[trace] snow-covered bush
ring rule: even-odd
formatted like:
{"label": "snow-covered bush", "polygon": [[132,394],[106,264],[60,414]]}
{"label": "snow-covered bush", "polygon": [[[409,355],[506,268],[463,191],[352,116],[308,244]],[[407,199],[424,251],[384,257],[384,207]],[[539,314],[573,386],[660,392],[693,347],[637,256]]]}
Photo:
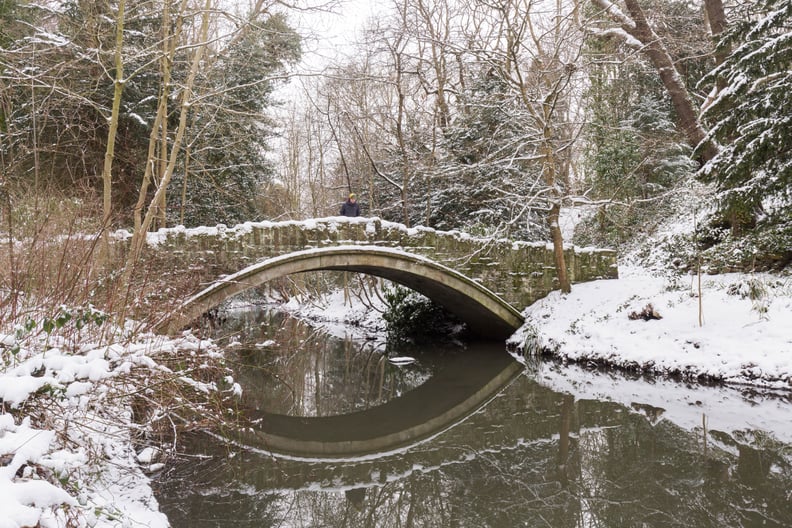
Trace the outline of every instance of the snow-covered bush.
{"label": "snow-covered bush", "polygon": [[383,315],[389,337],[396,339],[412,339],[430,336],[449,335],[458,334],[464,326],[460,321],[442,307],[436,304],[426,297],[409,289],[397,285],[385,289],[384,296],[388,308]]}

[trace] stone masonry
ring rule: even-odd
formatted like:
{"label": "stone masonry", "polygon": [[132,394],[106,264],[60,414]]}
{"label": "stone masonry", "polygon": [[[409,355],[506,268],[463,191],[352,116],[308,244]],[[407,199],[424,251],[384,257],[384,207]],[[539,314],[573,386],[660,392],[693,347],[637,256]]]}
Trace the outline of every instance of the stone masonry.
{"label": "stone masonry", "polygon": [[[187,229],[183,227],[163,229],[148,235],[149,249],[161,257],[166,256],[172,266],[201,266],[213,277],[233,273],[261,260],[297,251],[330,246],[361,245],[395,248],[432,259],[477,281],[520,311],[558,286],[551,244],[479,238],[457,231],[445,232],[423,227],[409,228],[403,225],[374,218],[354,218],[332,217],[299,221],[243,223],[231,228],[222,225]],[[570,246],[565,249],[566,262],[572,283],[617,277],[616,252],[608,249],[579,248]],[[122,257],[126,247],[123,241],[130,236],[126,231],[116,232],[118,258]]]}

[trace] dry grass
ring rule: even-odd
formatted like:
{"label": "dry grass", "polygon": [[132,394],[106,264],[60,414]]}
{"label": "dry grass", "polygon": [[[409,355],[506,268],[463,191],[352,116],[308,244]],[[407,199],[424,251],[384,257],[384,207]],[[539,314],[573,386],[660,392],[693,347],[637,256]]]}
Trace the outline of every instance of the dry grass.
{"label": "dry grass", "polygon": [[54,312],[62,305],[75,306],[95,304],[97,291],[94,287],[99,228],[92,220],[97,217],[94,204],[50,194],[36,200],[29,197],[18,197],[11,201],[12,207],[4,209],[0,229],[0,317],[5,325]]}
{"label": "dry grass", "polygon": [[[15,335],[15,345],[0,344],[0,367],[14,365],[28,354],[54,346],[73,354],[81,354],[83,346],[133,341],[140,330],[147,329],[148,320],[155,320],[194,291],[201,282],[203,270],[179,269],[167,256],[148,254],[133,272],[130,286],[122,287],[124,251],[109,251],[110,258],[103,256],[102,245],[101,207],[97,201],[71,199],[52,193],[47,198],[15,197],[12,208],[4,208],[0,213],[0,333]],[[235,400],[224,390],[223,381],[229,373],[219,351],[158,349],[154,346],[147,354],[157,363],[156,369],[140,365],[107,381],[114,389],[95,397],[109,399],[131,408],[137,423],[146,425],[137,432],[135,440],[147,444],[175,444],[179,432],[198,428],[222,429],[235,419],[229,412]],[[63,397],[62,388],[52,393],[42,391],[22,404],[15,412],[44,418],[61,416],[57,408]],[[122,314],[139,321],[136,325],[122,319]],[[199,391],[195,386],[217,387]],[[0,400],[0,413],[6,407]]]}
{"label": "dry grass", "polygon": [[141,320],[140,328],[144,328],[147,321],[164,313],[192,292],[200,281],[195,270],[168,269],[169,263],[160,258],[146,258],[136,267],[129,285],[122,285],[123,251],[109,251],[106,256],[102,244],[101,205],[96,198],[75,199],[53,192],[42,197],[18,196],[10,199],[0,215],[0,331],[10,332],[16,327],[28,325],[29,320],[40,321],[57,318],[65,310],[71,313],[81,311],[104,312],[114,319],[124,316]]}

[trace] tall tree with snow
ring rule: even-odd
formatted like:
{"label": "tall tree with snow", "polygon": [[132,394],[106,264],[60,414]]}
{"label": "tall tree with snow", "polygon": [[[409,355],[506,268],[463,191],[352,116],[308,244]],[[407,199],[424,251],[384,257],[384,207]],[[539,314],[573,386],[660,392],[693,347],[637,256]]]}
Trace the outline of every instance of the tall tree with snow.
{"label": "tall tree with snow", "polygon": [[678,128],[684,133],[691,147],[696,148],[701,162],[706,162],[717,154],[717,146],[707,134],[707,130],[699,118],[698,106],[678,62],[674,57],[667,41],[653,25],[651,17],[638,0],[623,0],[624,10],[616,2],[609,0],[591,0],[592,4],[598,9],[603,19],[607,20],[611,23],[600,29],[600,34],[619,36],[629,45],[647,56],[657,73],[672,103]]}
{"label": "tall tree with snow", "polygon": [[246,20],[239,23],[239,29],[227,38],[226,42],[212,46],[198,76],[195,89],[200,92],[191,108],[185,150],[179,162],[179,170],[174,173],[172,188],[168,194],[170,221],[191,225],[232,224],[260,218],[257,199],[260,185],[265,184],[273,178],[274,168],[268,157],[268,141],[275,136],[273,121],[267,114],[273,104],[272,93],[289,64],[296,62],[300,55],[300,39],[282,15],[271,15],[263,11],[249,13]]}
{"label": "tall tree with snow", "polygon": [[716,183],[722,209],[736,235],[765,215],[765,221],[792,224],[789,211],[792,200],[792,138],[789,133],[792,126],[792,0],[762,0],[745,7],[741,17],[724,36],[720,47],[733,50],[712,73],[710,77],[722,79],[725,87],[705,111],[704,117],[712,123],[710,137],[722,144],[722,149],[701,171],[702,177]]}
{"label": "tall tree with snow", "polygon": [[[645,54],[637,53],[629,36],[607,24],[603,26],[595,17],[592,30],[587,33],[585,53],[588,82],[585,101],[584,152],[586,195],[600,204],[596,225],[581,226],[577,233],[584,243],[619,245],[645,229],[647,221],[664,207],[676,188],[692,178],[699,166],[692,158],[693,147],[677,125],[675,112],[668,93],[653,64]],[[662,30],[662,38],[687,87],[693,90],[712,65],[712,41],[701,31],[704,21],[700,8],[674,0],[667,0],[651,4],[651,21]]]}

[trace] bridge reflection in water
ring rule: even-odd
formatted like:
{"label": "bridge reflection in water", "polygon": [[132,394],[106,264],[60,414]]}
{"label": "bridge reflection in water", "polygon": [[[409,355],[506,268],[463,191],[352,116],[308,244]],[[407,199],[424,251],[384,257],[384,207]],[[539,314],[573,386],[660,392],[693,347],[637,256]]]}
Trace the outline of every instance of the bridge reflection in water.
{"label": "bridge reflection in water", "polygon": [[240,429],[234,439],[244,444],[275,454],[283,454],[315,459],[330,457],[353,459],[358,457],[385,453],[414,445],[445,430],[468,417],[523,371],[523,366],[506,353],[493,354],[490,347],[472,345],[423,384],[388,402],[363,411],[332,416],[306,417],[292,416],[245,408],[241,411],[254,425]]}
{"label": "bridge reflection in water", "polygon": [[[678,526],[717,527],[785,526],[792,517],[792,443],[777,439],[774,432],[748,428],[737,431],[691,430],[665,418],[650,396],[640,408],[609,401],[581,398],[554,390],[543,383],[544,376],[562,376],[568,369],[553,370],[551,364],[525,370],[502,351],[477,354],[471,350],[442,358],[432,378],[412,388],[400,386],[386,403],[356,412],[363,399],[333,415],[295,418],[272,413],[272,400],[264,399],[257,433],[239,435],[247,443],[260,442],[255,449],[214,443],[198,436],[187,449],[194,456],[167,471],[159,480],[158,500],[174,528],[200,528],[238,526],[461,526],[540,526],[563,527]],[[309,343],[297,352],[284,353],[277,362],[305,357],[305,365],[323,365],[313,373],[306,369],[281,382],[294,386],[305,380],[343,379],[304,335],[296,336],[295,343]],[[334,383],[316,383],[314,392],[300,392],[282,408],[294,408],[295,400],[316,402],[315,414],[327,414],[329,407],[319,401],[328,391],[341,389]],[[360,353],[361,361],[348,368],[363,372],[367,357]],[[602,375],[593,372],[579,375],[577,384]],[[432,428],[419,429],[420,420],[434,421]],[[339,352],[342,358],[356,354],[354,347]],[[279,441],[284,441],[286,454],[275,452]],[[651,384],[642,393],[652,395]]]}

